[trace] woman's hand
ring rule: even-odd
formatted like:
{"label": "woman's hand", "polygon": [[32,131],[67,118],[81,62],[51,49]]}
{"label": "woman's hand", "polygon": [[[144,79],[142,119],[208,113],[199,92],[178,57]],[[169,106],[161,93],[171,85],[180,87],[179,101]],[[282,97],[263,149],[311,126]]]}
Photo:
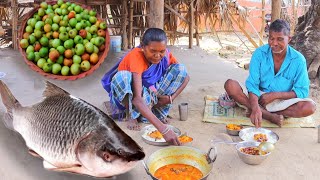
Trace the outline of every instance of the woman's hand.
{"label": "woman's hand", "polygon": [[168,104],[172,104],[171,103],[172,100],[170,100],[171,96],[167,95],[159,95],[157,96],[158,100],[158,103],[154,106],[155,108],[160,107],[162,107]]}
{"label": "woman's hand", "polygon": [[171,128],[168,132],[163,134],[163,136],[166,141],[167,142],[172,145],[175,145],[180,146],[181,144],[179,140],[178,141],[178,136],[176,135],[172,129]]}

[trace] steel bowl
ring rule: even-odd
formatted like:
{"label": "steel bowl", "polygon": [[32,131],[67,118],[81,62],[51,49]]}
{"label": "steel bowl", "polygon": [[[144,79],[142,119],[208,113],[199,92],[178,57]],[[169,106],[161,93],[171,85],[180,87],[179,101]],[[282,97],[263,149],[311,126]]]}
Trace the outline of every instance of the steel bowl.
{"label": "steel bowl", "polygon": [[243,126],[239,125],[241,128],[240,130],[231,130],[227,128],[227,124],[226,126],[226,130],[227,134],[234,136],[238,136],[240,131],[243,129]]}
{"label": "steel bowl", "polygon": [[272,153],[270,152],[264,155],[252,155],[244,153],[240,151],[241,148],[252,147],[258,147],[260,143],[258,142],[244,142],[236,145],[236,149],[239,157],[244,163],[251,165],[257,165],[262,163],[262,162]]}
{"label": "steel bowl", "polygon": [[158,180],[154,175],[157,170],[162,167],[166,165],[173,164],[183,164],[190,165],[197,168],[202,172],[203,176],[201,180],[207,179],[213,167],[213,163],[216,159],[217,155],[217,151],[215,147],[210,148],[207,153],[203,152],[200,150],[193,147],[183,146],[169,146],[171,147],[166,147],[158,150],[151,154],[146,161],[142,161],[145,169],[148,175],[154,180]]}

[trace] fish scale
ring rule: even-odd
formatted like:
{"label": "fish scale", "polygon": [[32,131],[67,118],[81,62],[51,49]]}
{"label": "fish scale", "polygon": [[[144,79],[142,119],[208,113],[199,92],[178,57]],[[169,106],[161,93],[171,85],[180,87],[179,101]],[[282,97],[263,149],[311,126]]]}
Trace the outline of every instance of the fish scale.
{"label": "fish scale", "polygon": [[[18,126],[14,128],[19,131],[26,141],[27,145],[35,151],[41,156],[51,162],[59,162],[66,159],[69,157],[71,163],[78,163],[74,152],[68,151],[68,149],[75,151],[74,142],[93,129],[98,125],[99,115],[95,112],[96,110],[92,108],[87,108],[89,107],[86,103],[77,101],[69,96],[55,96],[46,98],[43,102],[32,106],[32,112],[30,112],[30,108],[26,108],[29,110],[28,117],[24,119],[31,127],[35,131],[25,131],[21,129],[25,128],[25,122],[21,122],[23,119],[17,119],[17,124],[23,124],[24,126]],[[21,108],[21,112],[25,112],[25,108]],[[67,133],[65,126],[69,126]],[[46,123],[42,123],[39,121],[46,121]]]}
{"label": "fish scale", "polygon": [[143,159],[145,155],[141,147],[129,136],[119,128],[115,122],[107,115],[99,109],[84,101],[69,94],[68,92],[49,82],[46,82],[46,88],[43,94],[45,99],[39,103],[28,107],[23,107],[13,95],[4,82],[0,80],[0,93],[2,101],[7,110],[3,118],[6,127],[19,133],[23,138],[30,149],[30,153],[34,155],[38,154],[44,161],[44,167],[51,170],[62,171],[90,175],[96,177],[109,177],[129,171],[136,165],[139,160]]}

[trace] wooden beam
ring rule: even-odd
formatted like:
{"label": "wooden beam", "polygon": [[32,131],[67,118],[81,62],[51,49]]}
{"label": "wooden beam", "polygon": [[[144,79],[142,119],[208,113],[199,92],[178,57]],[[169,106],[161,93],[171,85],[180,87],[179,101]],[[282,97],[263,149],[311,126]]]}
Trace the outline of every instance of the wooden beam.
{"label": "wooden beam", "polygon": [[244,34],[253,45],[255,48],[258,48],[258,45],[256,43],[246,31],[247,30],[243,29],[243,27],[238,23],[240,22],[236,20],[233,16],[234,15],[231,15],[228,11],[229,16],[233,21],[236,25],[237,23],[237,25]]}
{"label": "wooden beam", "polygon": [[163,29],[164,25],[164,0],[154,0],[150,1],[150,16],[148,17],[149,23],[149,27],[151,27]]}
{"label": "wooden beam", "polygon": [[192,49],[193,43],[193,38],[194,22],[194,7],[193,2],[191,2],[189,8],[190,21],[189,19],[190,23],[189,24],[189,49]]}
{"label": "wooden beam", "polygon": [[[263,37],[264,33],[265,25],[265,0],[262,0],[262,5],[261,3],[262,7],[261,5],[262,11],[261,18],[262,20],[260,33],[260,37]],[[261,39],[259,42],[260,47],[262,45],[263,43],[263,42]]]}
{"label": "wooden beam", "polygon": [[129,48],[131,49],[133,46],[133,6],[134,4],[133,3],[135,2],[131,1],[130,0],[129,11],[129,35],[128,39],[129,43]]}
{"label": "wooden beam", "polygon": [[272,0],[272,5],[271,20],[272,22],[275,21],[275,20],[280,18],[281,10],[281,0]]}
{"label": "wooden beam", "polygon": [[18,28],[17,30],[18,26],[18,8],[17,1],[15,0],[11,0],[12,14],[13,18],[12,16],[12,39],[13,47],[15,50],[18,49],[18,42],[17,44],[18,38]]}
{"label": "wooden beam", "polygon": [[128,43],[127,26],[127,14],[128,16],[127,9],[127,0],[122,0],[122,21],[121,25],[122,33],[122,48],[123,50],[127,50],[128,48]]}
{"label": "wooden beam", "polygon": [[198,11],[195,11],[195,27],[196,25],[195,30],[196,44],[198,46],[200,46],[199,37],[198,26],[199,22],[198,24],[199,19],[198,16]]}

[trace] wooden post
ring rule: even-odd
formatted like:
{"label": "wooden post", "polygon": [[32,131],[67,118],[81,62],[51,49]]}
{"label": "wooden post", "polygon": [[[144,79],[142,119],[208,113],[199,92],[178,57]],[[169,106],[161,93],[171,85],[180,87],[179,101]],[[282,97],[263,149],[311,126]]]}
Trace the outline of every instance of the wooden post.
{"label": "wooden post", "polygon": [[129,37],[128,35],[129,46],[130,50],[133,46],[133,4],[134,6],[133,2],[134,4],[133,0],[130,0],[129,11]]}
{"label": "wooden post", "polygon": [[275,20],[280,18],[281,10],[281,0],[272,0],[272,5],[271,20],[272,22],[275,21]]}
{"label": "wooden post", "polygon": [[17,31],[18,23],[18,9],[17,0],[11,0],[12,14],[13,12],[12,23],[12,39],[13,47],[15,50],[18,49],[18,45],[17,41],[18,37],[18,29]]}
{"label": "wooden post", "polygon": [[189,10],[190,17],[189,22],[189,49],[192,49],[193,43],[193,37],[194,21],[194,10],[193,1],[190,3]]}
{"label": "wooden post", "polygon": [[[261,19],[262,19],[260,34],[260,37],[263,38],[265,26],[265,0],[262,0],[262,4],[261,9],[262,7],[262,12],[261,17],[262,15]],[[263,46],[263,43],[261,39],[259,42],[260,47],[262,44]]]}
{"label": "wooden post", "polygon": [[[128,42],[127,29],[127,13],[128,15],[127,10],[127,0],[122,0],[122,26],[121,24],[122,28],[122,48],[123,50],[127,50],[128,46]],[[130,35],[130,32],[129,33]]]}
{"label": "wooden post", "polygon": [[196,43],[197,46],[200,46],[199,38],[199,34],[198,29],[199,29],[199,25],[198,21],[199,21],[198,15],[198,11],[195,11],[195,27],[196,25],[195,29]]}
{"label": "wooden post", "polygon": [[164,25],[164,0],[151,0],[150,3],[150,15],[148,21],[149,19],[149,27],[151,27],[163,29]]}

